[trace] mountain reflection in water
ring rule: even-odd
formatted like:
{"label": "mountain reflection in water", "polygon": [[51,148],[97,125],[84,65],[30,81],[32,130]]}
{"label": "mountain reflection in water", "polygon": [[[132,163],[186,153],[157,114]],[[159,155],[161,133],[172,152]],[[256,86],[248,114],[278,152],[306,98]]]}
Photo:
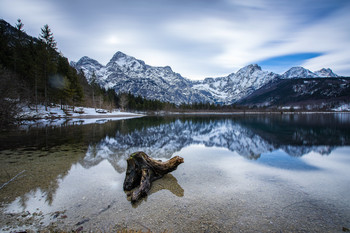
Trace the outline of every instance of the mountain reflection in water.
{"label": "mountain reflection in water", "polygon": [[[216,232],[220,230],[231,232],[264,232],[268,231],[309,232],[328,232],[346,225],[350,215],[349,184],[350,114],[333,114],[287,115],[274,114],[268,115],[200,116],[151,117],[124,120],[108,121],[102,124],[71,125],[61,126],[57,125],[35,128],[25,131],[16,131],[0,134],[0,186],[15,178],[0,189],[0,225],[18,224],[17,219],[30,213],[40,218],[33,226],[46,225],[58,219],[70,229],[76,230],[80,224],[93,231],[109,225],[126,226],[136,230],[147,218],[147,227],[155,231],[169,229],[175,232]],[[142,150],[154,158],[167,159],[175,155],[183,156],[185,162],[170,174],[154,182],[147,198],[131,206],[122,187],[125,176],[126,160],[131,153]],[[58,211],[64,214],[65,218],[54,218]],[[208,222],[208,228],[203,229],[203,222]],[[13,228],[7,232],[22,230]]]}
{"label": "mountain reflection in water", "polygon": [[[132,129],[134,119],[120,124],[121,128],[112,136],[107,136],[97,143],[89,145],[85,158],[82,162],[84,167],[94,166],[104,159],[108,160],[120,174],[126,170],[126,157],[136,151],[143,151],[153,157],[160,158],[169,158],[182,149],[191,145],[203,145],[210,147],[226,148],[248,159],[258,160],[264,154],[280,151],[282,155],[287,155],[295,157],[300,157],[311,152],[316,152],[323,155],[327,155],[338,146],[350,145],[350,119],[349,114],[331,114],[327,115],[268,115],[225,117],[194,117],[172,118],[148,118],[136,119],[144,126]],[[300,168],[303,166],[296,160],[286,158]],[[269,165],[279,166],[270,159]],[[261,158],[261,162],[266,161]]]}

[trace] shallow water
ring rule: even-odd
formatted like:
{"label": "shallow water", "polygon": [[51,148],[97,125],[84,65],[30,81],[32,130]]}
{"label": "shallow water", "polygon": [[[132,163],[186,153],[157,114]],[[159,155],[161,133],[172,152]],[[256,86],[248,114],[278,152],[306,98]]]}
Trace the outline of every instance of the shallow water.
{"label": "shallow water", "polygon": [[[328,114],[324,115],[272,115],[197,117],[152,117],[106,122],[102,124],[74,125],[36,128],[1,134],[0,168],[0,199],[1,205],[0,230],[5,232],[28,229],[95,230],[109,231],[126,229],[181,232],[339,232],[350,227],[350,114]],[[134,205],[129,202],[122,187],[125,175],[127,157],[132,153],[141,150],[153,157],[165,160],[175,155],[183,157],[185,162],[179,166],[177,170],[154,182],[148,196]]]}

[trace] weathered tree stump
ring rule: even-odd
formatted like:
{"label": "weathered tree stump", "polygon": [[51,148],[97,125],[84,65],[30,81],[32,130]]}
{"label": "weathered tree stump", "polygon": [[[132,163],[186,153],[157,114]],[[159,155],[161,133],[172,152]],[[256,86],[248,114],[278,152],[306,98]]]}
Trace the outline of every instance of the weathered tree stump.
{"label": "weathered tree stump", "polygon": [[146,196],[151,187],[151,183],[156,180],[163,177],[166,174],[175,170],[179,164],[184,162],[183,158],[176,156],[167,161],[163,162],[162,161],[153,159],[143,152],[136,152],[131,154],[127,160],[127,166],[126,175],[123,187],[125,191],[130,191],[138,186],[131,194],[131,202],[135,202],[141,198],[141,197]]}

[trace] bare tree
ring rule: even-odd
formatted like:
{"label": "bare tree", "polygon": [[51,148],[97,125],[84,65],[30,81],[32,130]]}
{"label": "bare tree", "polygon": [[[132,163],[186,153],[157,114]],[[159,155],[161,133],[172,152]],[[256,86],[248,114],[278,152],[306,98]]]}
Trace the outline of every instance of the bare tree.
{"label": "bare tree", "polygon": [[119,104],[122,111],[124,111],[126,106],[127,106],[128,102],[128,98],[127,93],[126,95],[125,93],[121,95],[119,100]]}

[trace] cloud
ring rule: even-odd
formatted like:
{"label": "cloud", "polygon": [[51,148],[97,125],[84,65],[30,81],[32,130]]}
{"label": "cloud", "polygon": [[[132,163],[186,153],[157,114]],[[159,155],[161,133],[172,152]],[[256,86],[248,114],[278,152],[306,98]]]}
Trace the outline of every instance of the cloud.
{"label": "cloud", "polygon": [[[349,40],[350,4],[349,0],[295,0],[291,2],[276,0],[252,0],[248,1],[228,0],[207,1],[201,0],[153,0],[145,1],[141,0],[129,1],[113,0],[90,1],[76,0],[72,1],[34,0],[29,2],[25,0],[1,0],[0,5],[0,14],[13,25],[18,17],[22,19],[26,30],[30,35],[38,36],[43,25],[49,24],[58,43],[58,48],[72,61],[86,55],[106,64],[116,51],[121,51],[144,61],[148,64],[156,66],[170,65],[174,71],[193,79],[202,79],[209,76],[222,76],[236,71],[243,66],[264,61],[267,67],[273,67],[274,58],[281,58],[295,54],[320,54],[320,56],[305,58],[301,65],[312,70],[329,67],[337,73],[350,75],[350,51]],[[280,72],[284,67],[276,63],[274,71]]]}
{"label": "cloud", "polygon": [[[349,64],[349,56],[342,52],[345,47],[348,48],[348,44],[350,40],[348,36],[349,28],[349,23],[348,9],[344,8],[341,9],[332,7],[333,11],[327,13],[327,17],[321,18],[317,9],[309,8],[309,16],[302,9],[296,14],[297,8],[289,9],[285,5],[269,8],[269,5],[257,4],[258,7],[252,8],[246,5],[241,6],[241,13],[237,16],[229,18],[225,17],[216,18],[205,16],[198,19],[183,19],[172,22],[167,25],[169,32],[180,39],[198,43],[208,46],[216,47],[219,52],[207,59],[208,64],[213,63],[224,70],[229,68],[233,71],[251,63],[267,60],[278,57],[284,57],[293,54],[319,54],[304,61],[300,64],[312,69],[319,69],[323,66],[330,66],[331,58],[335,61],[343,61],[343,67]],[[340,65],[333,64],[336,70],[341,69]],[[282,72],[281,67],[276,67],[278,72]],[[313,13],[313,9],[317,13]]]}
{"label": "cloud", "polygon": [[269,56],[274,56],[279,55],[279,51],[270,48],[277,46],[272,42],[276,41],[276,38],[283,37],[285,33],[282,29],[286,27],[282,20],[276,21],[272,18],[265,18],[258,23],[251,17],[244,22],[240,21],[232,21],[220,18],[204,17],[196,20],[186,19],[169,23],[166,27],[169,33],[171,33],[180,40],[201,44],[204,46],[215,48],[211,50],[217,52],[206,58],[208,63],[212,63],[224,69],[237,69],[252,62],[264,59]]}
{"label": "cloud", "polygon": [[327,52],[322,56],[311,59],[304,63],[303,65],[312,69],[319,69],[324,67],[328,67],[332,68],[335,72],[341,75],[350,76],[350,17],[348,13],[350,10],[350,6],[346,6],[329,17],[327,21],[322,21],[315,25],[308,33],[310,33],[304,37],[312,37],[317,38],[317,43],[312,44],[311,46]]}

